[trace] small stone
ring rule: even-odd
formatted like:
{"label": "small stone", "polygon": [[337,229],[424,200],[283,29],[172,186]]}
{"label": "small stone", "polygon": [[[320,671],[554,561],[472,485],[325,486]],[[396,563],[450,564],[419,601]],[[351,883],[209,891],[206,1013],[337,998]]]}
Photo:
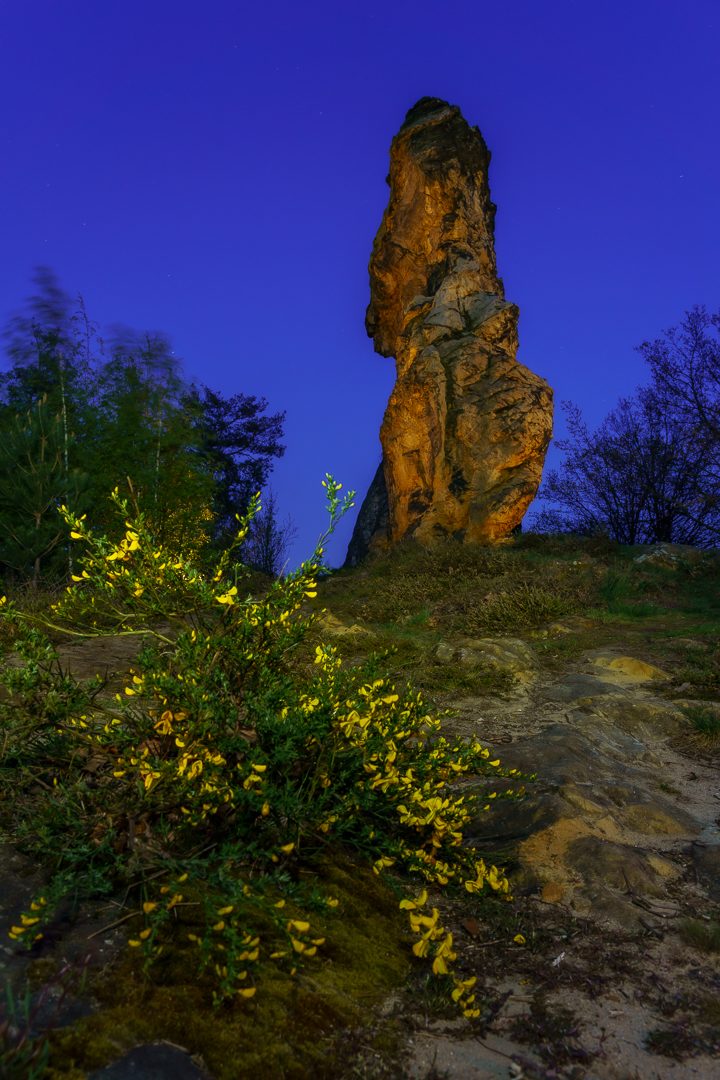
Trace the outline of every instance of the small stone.
{"label": "small stone", "polygon": [[564,896],[564,888],[561,884],[551,882],[544,885],[542,889],[541,898],[544,903],[561,903]]}

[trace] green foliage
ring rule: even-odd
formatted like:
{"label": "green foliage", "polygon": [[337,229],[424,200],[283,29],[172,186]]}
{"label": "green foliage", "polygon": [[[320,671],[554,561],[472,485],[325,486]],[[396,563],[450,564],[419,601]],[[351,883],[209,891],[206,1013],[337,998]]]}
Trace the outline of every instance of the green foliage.
{"label": "green foliage", "polygon": [[[15,647],[25,662],[2,675],[9,697],[0,706],[0,786],[7,829],[23,850],[52,867],[48,890],[12,933],[18,940],[33,940],[51,904],[69,891],[109,892],[122,881],[137,886],[144,927],[131,942],[151,961],[159,956],[173,913],[190,887],[200,891],[206,915],[203,933],[195,935],[199,966],[217,974],[217,997],[254,995],[253,977],[266,958],[292,967],[314,957],[321,945],[305,915],[286,918],[289,901],[321,914],[334,901],[291,880],[297,858],[316,858],[329,843],[347,845],[371,860],[378,875],[393,865],[432,883],[478,882],[486,871],[471,848],[462,845],[462,828],[483,796],[453,795],[452,785],[469,774],[504,774],[478,743],[447,743],[419,694],[395,689],[370,660],[364,668],[343,671],[333,649],[319,645],[309,666],[297,658],[311,621],[299,614],[306,597],[315,597],[315,577],[324,542],[353,497],[341,504],[336,483],[327,477],[330,527],[310,562],[271,587],[262,599],[242,598],[242,572],[227,549],[211,573],[159,542],[145,514],[115,493],[113,500],[126,532],[118,544],[87,529],[83,519],[66,512],[72,537],[85,543],[82,569],[49,620],[25,615],[9,604],[4,618],[26,626]],[[59,664],[57,653],[41,630],[42,625],[79,639],[115,634],[135,637],[142,646],[122,695],[109,696],[101,677],[81,683]],[[242,524],[236,543],[244,542],[257,502]]]}
{"label": "green foliage", "polygon": [[214,475],[216,483],[213,501],[213,535],[215,543],[222,546],[234,539],[236,517],[246,513],[253,495],[266,486],[272,467],[272,458],[284,456],[285,447],[280,441],[283,435],[284,412],[266,416],[267,401],[263,398],[241,394],[226,398],[203,385],[202,392],[193,387],[185,398],[186,405],[194,410],[196,417],[196,430],[200,437],[197,452]]}
{"label": "green foliage", "polygon": [[68,439],[62,416],[53,415],[44,396],[25,413],[6,418],[0,441],[0,562],[22,578],[31,578],[37,584],[41,574],[61,564],[63,573],[67,570],[69,555],[65,548],[68,538],[68,529],[56,510],[63,501],[73,510],[78,508],[82,493],[87,486],[87,478],[77,469],[70,469],[68,465]]}
{"label": "green foliage", "polygon": [[[78,491],[84,491],[82,509],[87,509],[94,529],[112,535],[116,521],[106,493],[130,479],[137,503],[159,544],[171,544],[188,555],[200,557],[210,541],[221,542],[236,512],[245,513],[252,494],[265,484],[273,456],[281,456],[282,414],[265,417],[266,401],[240,394],[226,400],[205,387],[200,391],[189,385],[165,335],[141,334],[118,328],[107,343],[98,336],[98,328],[87,317],[81,297],[75,310],[50,271],[42,268],[35,277],[39,293],[30,299],[28,311],[12,319],[5,332],[12,367],[0,377],[0,443],[4,450],[0,466],[1,488],[5,498],[4,519],[12,524],[10,547],[0,557],[18,578],[59,577],[68,571],[67,563],[49,558],[61,541],[46,550],[39,537],[26,536],[25,518],[42,502],[43,526],[49,514],[55,533],[66,535],[54,512],[60,502],[79,512]],[[13,472],[17,460],[29,461],[35,487],[42,487],[42,495],[29,495]],[[52,483],[40,485],[39,475],[47,473],[51,462]],[[31,559],[25,549],[41,551]],[[37,421],[42,408],[48,416]]]}

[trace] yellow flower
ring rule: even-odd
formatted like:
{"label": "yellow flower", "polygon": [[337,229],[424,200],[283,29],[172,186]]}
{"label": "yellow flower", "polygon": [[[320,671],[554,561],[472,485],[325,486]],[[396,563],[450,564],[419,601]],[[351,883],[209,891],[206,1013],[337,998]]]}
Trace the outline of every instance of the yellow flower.
{"label": "yellow flower", "polygon": [[525,945],[526,941],[525,937],[521,934],[517,934],[513,939],[514,942],[520,945]]}
{"label": "yellow flower", "polygon": [[143,909],[144,913],[148,914],[154,910],[158,906],[157,902],[143,902]]}
{"label": "yellow flower", "polygon": [[243,997],[247,999],[251,998],[255,995],[256,991],[256,987],[249,987],[251,988],[241,989],[243,988],[238,989],[238,994]]}
{"label": "yellow flower", "polygon": [[292,927],[299,932],[304,932],[308,931],[310,927],[310,923],[306,921],[290,920],[287,925],[288,932]]}
{"label": "yellow flower", "polygon": [[139,937],[143,940],[147,939],[150,935],[152,931],[151,932],[151,928],[147,928],[139,933]]}
{"label": "yellow flower", "polygon": [[423,890],[418,898],[414,902],[409,900],[403,900],[400,904],[400,909],[407,909],[409,910],[424,906],[427,901],[428,895],[426,890]]}
{"label": "yellow flower", "polygon": [[225,924],[224,920],[221,920],[211,928],[214,931],[221,931],[225,928]]}
{"label": "yellow flower", "polygon": [[301,941],[295,938],[291,938],[291,943],[294,950],[298,953],[302,953],[305,949],[305,944]]}
{"label": "yellow flower", "polygon": [[284,853],[288,854],[292,852],[295,846],[294,842],[289,844],[281,846],[280,850]]}
{"label": "yellow flower", "polygon": [[132,939],[128,941],[128,943],[131,947],[137,947],[141,945],[141,941],[139,940],[132,940]]}

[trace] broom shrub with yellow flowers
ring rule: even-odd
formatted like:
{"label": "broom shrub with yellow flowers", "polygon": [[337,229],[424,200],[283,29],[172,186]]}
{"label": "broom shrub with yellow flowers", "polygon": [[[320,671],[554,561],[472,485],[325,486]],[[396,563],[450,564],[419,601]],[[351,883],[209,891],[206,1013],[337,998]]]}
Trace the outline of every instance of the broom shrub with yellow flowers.
{"label": "broom shrub with yellow flowers", "polygon": [[[328,474],[325,482],[331,523],[308,563],[272,584],[262,598],[242,595],[244,569],[227,549],[210,570],[157,543],[143,514],[116,490],[111,499],[126,528],[119,544],[88,531],[83,519],[63,510],[73,538],[82,547],[73,581],[49,617],[24,614],[5,601],[1,616],[15,624],[19,662],[3,671],[6,696],[0,704],[0,816],[14,843],[48,869],[48,886],[12,930],[13,939],[33,944],[57,902],[66,895],[108,895],[129,887],[137,891],[137,918],[129,946],[143,951],[148,964],[162,951],[174,909],[192,892],[205,906],[204,932],[193,935],[200,967],[217,975],[216,999],[254,996],[261,964],[268,959],[291,970],[317,956],[324,940],[313,935],[312,914],[330,911],[338,901],[303,883],[296,869],[334,846],[365,854],[377,874],[405,872],[427,885],[508,891],[507,881],[494,867],[489,871],[463,839],[463,827],[483,804],[483,796],[468,792],[469,777],[509,775],[477,742],[448,741],[418,693],[397,689],[379,673],[382,657],[373,657],[365,667],[344,670],[332,647],[319,644],[310,656],[305,638],[314,621],[301,608],[314,595],[324,544],[352,502]],[[47,632],[80,642],[113,635],[134,638],[139,646],[133,668],[116,694],[103,676],[79,681],[61,662]],[[436,975],[451,971],[452,938],[439,927],[437,912],[422,914],[427,894],[407,903],[417,956],[431,960]],[[241,545],[259,505],[257,497],[240,525],[236,545]]]}

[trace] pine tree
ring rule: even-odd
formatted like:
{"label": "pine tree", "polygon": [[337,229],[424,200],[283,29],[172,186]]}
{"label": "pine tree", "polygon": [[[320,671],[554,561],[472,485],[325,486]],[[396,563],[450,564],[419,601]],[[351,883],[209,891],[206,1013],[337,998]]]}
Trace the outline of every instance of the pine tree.
{"label": "pine tree", "polygon": [[68,535],[59,510],[63,504],[77,512],[88,480],[77,470],[68,470],[66,454],[68,442],[62,416],[52,413],[44,396],[27,413],[15,415],[11,424],[5,426],[0,443],[0,561],[14,574],[37,585],[41,575],[64,574],[69,568]]}
{"label": "pine tree", "polygon": [[200,443],[196,451],[212,472],[216,485],[213,507],[215,541],[221,546],[228,537],[234,535],[236,518],[245,514],[252,497],[264,488],[273,469],[272,459],[283,457],[286,448],[281,442],[285,412],[266,416],[267,400],[253,395],[238,394],[227,398],[202,385],[202,393],[195,389],[187,396],[187,402],[194,415]]}

